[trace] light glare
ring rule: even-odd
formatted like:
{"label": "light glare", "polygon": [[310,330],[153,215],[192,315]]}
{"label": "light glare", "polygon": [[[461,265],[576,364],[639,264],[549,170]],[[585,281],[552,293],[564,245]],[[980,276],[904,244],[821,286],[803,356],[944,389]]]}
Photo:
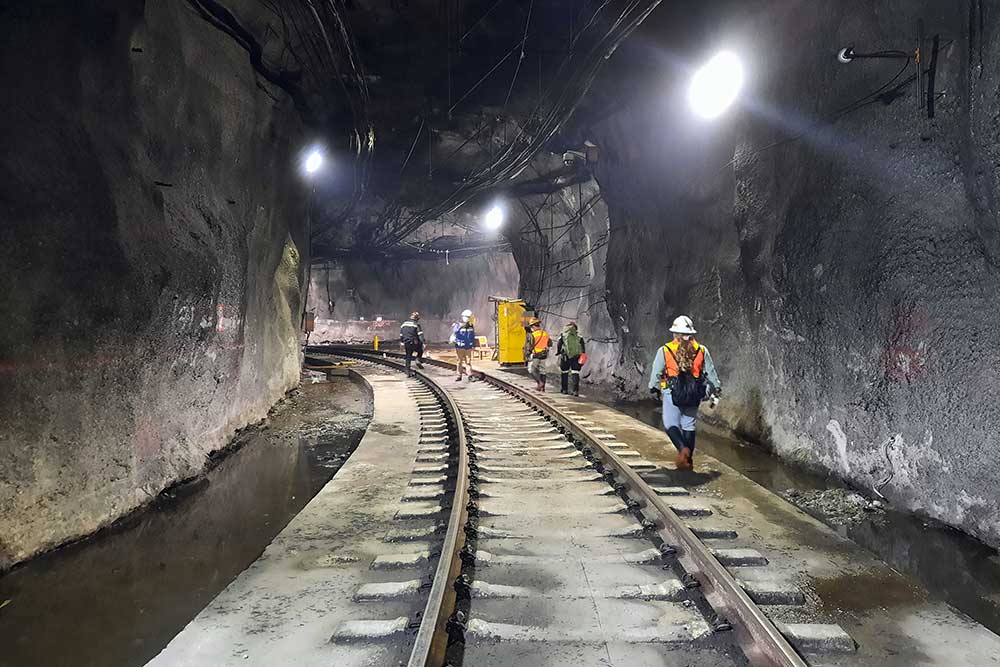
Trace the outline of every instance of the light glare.
{"label": "light glare", "polygon": [[304,166],[307,173],[311,174],[319,170],[323,163],[323,158],[322,154],[318,149],[314,149],[308,155]]}
{"label": "light glare", "polygon": [[706,119],[712,119],[718,117],[736,100],[743,85],[744,75],[742,63],[733,52],[723,51],[717,54],[694,74],[689,89],[689,103],[696,114]]}
{"label": "light glare", "polygon": [[491,230],[498,230],[503,223],[504,219],[504,213],[500,206],[496,205],[490,208],[485,217],[485,226]]}

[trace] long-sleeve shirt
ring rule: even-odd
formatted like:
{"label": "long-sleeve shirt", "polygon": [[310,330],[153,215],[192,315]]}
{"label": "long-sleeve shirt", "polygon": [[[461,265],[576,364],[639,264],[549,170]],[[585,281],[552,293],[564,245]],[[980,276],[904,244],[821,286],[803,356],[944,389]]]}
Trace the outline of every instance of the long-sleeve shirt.
{"label": "long-sleeve shirt", "polygon": [[423,331],[419,323],[411,320],[407,320],[400,326],[400,339],[402,343],[418,344],[422,344],[424,337]]}
{"label": "long-sleeve shirt", "polygon": [[[649,381],[649,389],[660,389],[660,379],[664,372],[665,363],[662,346],[657,348],[652,361],[652,366]],[[715,367],[710,354],[708,348],[702,345],[704,353],[704,359],[703,374],[711,388],[717,389],[721,389],[721,384]]]}
{"label": "long-sleeve shirt", "polygon": [[477,343],[475,330],[473,326],[469,324],[463,324],[454,334],[455,347],[459,349],[474,349]]}

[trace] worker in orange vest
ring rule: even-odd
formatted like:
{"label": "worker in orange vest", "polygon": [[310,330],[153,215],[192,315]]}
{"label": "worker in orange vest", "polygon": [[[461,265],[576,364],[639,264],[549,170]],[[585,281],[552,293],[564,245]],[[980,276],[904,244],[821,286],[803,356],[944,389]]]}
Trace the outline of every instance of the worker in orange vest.
{"label": "worker in orange vest", "polygon": [[649,383],[650,392],[662,398],[662,418],[667,434],[677,449],[676,468],[682,470],[693,468],[693,453],[695,448],[696,422],[700,403],[707,398],[721,395],[721,384],[709,351],[694,338],[696,331],[690,318],[685,315],[675,319],[670,329],[673,339],[657,350],[653,359]]}
{"label": "worker in orange vest", "polygon": [[525,343],[525,358],[528,365],[528,373],[536,382],[537,391],[544,392],[546,382],[545,367],[545,361],[548,357],[552,342],[548,333],[542,329],[540,321],[536,318],[532,318],[529,322],[530,331]]}

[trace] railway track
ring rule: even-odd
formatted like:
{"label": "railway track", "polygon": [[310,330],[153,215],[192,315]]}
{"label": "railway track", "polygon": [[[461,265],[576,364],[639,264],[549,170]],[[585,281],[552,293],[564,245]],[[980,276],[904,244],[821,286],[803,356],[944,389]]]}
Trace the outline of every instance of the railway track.
{"label": "railway track", "polygon": [[[432,361],[417,376],[426,388],[411,391],[431,429],[446,428],[448,438],[431,441],[421,452],[423,464],[414,473],[436,480],[447,472],[450,497],[438,500],[448,519],[431,584],[408,663],[410,667],[452,665],[642,665],[651,664],[804,666],[808,664],[731,575],[704,538],[684,521],[683,489],[656,484],[654,467],[636,452],[572,413],[570,408],[493,375],[455,390],[450,364]],[[402,370],[401,355],[339,347],[311,349],[379,363]],[[418,493],[424,482],[418,475],[412,482]]]}

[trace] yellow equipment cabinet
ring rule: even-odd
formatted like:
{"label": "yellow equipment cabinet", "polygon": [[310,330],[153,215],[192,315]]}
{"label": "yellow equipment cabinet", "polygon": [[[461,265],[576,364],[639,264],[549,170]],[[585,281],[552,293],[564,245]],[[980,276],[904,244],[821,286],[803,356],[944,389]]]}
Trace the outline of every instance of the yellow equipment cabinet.
{"label": "yellow equipment cabinet", "polygon": [[526,339],[525,320],[525,302],[521,300],[506,300],[496,299],[496,309],[498,362],[502,365],[524,364],[524,347]]}

